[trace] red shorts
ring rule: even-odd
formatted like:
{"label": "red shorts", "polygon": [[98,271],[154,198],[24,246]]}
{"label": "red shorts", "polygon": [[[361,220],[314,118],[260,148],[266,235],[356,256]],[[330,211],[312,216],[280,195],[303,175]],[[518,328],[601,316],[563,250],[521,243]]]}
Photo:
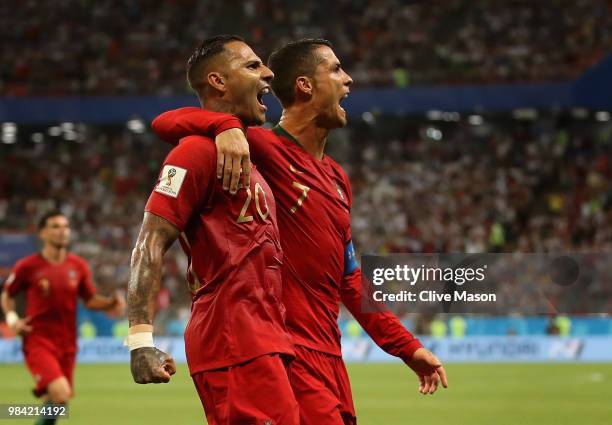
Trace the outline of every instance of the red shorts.
{"label": "red shorts", "polygon": [[38,338],[35,340],[30,340],[24,347],[24,356],[26,364],[36,383],[33,392],[36,397],[39,397],[47,392],[47,386],[54,380],[61,377],[66,377],[72,389],[73,386],[73,374],[76,356],[76,352],[63,352],[53,345],[49,340]]}
{"label": "red shorts", "polygon": [[288,379],[286,366],[280,354],[267,354],[245,363],[227,368],[196,373],[192,377],[204,408],[207,420],[209,425],[299,425],[299,410]]}
{"label": "red shorts", "polygon": [[357,424],[348,375],[342,358],[300,346],[295,346],[296,358],[290,365],[290,381],[300,409],[300,425],[353,425]]}

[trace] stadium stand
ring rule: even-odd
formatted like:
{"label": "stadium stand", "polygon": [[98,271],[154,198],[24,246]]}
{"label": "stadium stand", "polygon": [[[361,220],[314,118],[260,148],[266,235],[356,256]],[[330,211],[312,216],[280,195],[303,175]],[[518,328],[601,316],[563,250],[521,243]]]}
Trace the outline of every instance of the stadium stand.
{"label": "stadium stand", "polygon": [[244,36],[264,59],[276,47],[289,40],[304,37],[324,37],[333,41],[337,52],[359,86],[407,86],[478,83],[550,82],[571,80],[612,50],[612,4],[605,0],[556,0],[544,2],[517,1],[502,2],[455,0],[439,3],[365,0],[328,2],[317,0],[303,2],[262,0],[207,2],[192,0],[153,2],[106,0],[93,3],[74,0],[44,3],[29,0],[15,3],[5,2],[0,5],[0,35],[4,42],[1,54],[0,96],[80,95],[175,95],[189,92],[183,77],[186,58],[201,39],[212,34],[233,32]]}
{"label": "stadium stand", "polygon": [[[398,252],[609,252],[612,248],[612,171],[610,162],[612,147],[612,128],[609,121],[596,121],[594,117],[575,118],[568,112],[521,119],[508,114],[485,116],[447,116],[447,121],[433,117],[369,117],[333,134],[329,143],[330,154],[341,161],[351,177],[354,195],[353,234],[357,246],[375,253]],[[157,175],[159,166],[169,147],[147,131],[139,134],[122,127],[81,126],[73,130],[81,141],[65,140],[66,132],[50,137],[47,130],[39,143],[29,141],[28,133],[43,134],[40,127],[20,128],[21,143],[0,145],[0,151],[9,168],[0,176],[0,228],[5,231],[32,230],[36,215],[57,203],[71,218],[75,232],[73,248],[89,260],[98,283],[105,291],[124,287],[129,275],[130,250],[136,237],[142,217],[142,209]],[[158,319],[169,333],[176,334],[188,316],[189,296],[183,283],[184,255],[176,246],[173,254],[166,257],[164,288],[160,293]],[[594,293],[593,298],[612,300],[612,294]]]}

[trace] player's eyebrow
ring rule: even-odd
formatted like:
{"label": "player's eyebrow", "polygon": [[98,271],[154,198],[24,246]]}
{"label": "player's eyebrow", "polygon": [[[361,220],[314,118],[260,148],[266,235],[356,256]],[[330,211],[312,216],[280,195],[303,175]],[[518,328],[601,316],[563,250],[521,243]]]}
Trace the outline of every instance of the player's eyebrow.
{"label": "player's eyebrow", "polygon": [[250,58],[245,61],[245,65],[247,66],[254,65],[261,65],[263,62],[258,58]]}

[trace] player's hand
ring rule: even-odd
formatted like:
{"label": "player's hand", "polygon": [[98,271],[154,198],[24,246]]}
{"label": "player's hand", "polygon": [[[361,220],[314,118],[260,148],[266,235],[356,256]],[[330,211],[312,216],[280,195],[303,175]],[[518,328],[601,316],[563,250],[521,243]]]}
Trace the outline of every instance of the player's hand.
{"label": "player's hand", "polygon": [[176,370],[176,366],[172,357],[166,353],[154,347],[144,347],[130,351],[130,367],[134,381],[139,384],[158,383],[166,383],[170,381],[171,375],[175,374]]}
{"label": "player's hand", "polygon": [[250,181],[251,167],[249,146],[245,134],[241,129],[233,128],[220,133],[215,140],[217,151],[217,178],[223,179],[223,190],[229,190],[232,195],[237,192],[240,180],[241,172],[243,177],[242,186],[246,188],[250,187]]}
{"label": "player's hand", "polygon": [[30,317],[26,317],[22,319],[19,319],[11,328],[11,329],[15,334],[24,336],[32,331],[32,327],[29,323],[31,319]]}
{"label": "player's hand", "polygon": [[448,383],[446,373],[442,364],[436,356],[425,348],[419,348],[407,362],[408,366],[416,373],[419,378],[419,392],[422,394],[434,394],[437,389],[440,382],[441,381],[443,387],[447,389]]}
{"label": "player's hand", "polygon": [[125,314],[126,307],[126,303],[125,298],[121,292],[117,291],[113,295],[113,300],[114,302],[111,308],[106,311],[107,315],[111,318],[119,318]]}

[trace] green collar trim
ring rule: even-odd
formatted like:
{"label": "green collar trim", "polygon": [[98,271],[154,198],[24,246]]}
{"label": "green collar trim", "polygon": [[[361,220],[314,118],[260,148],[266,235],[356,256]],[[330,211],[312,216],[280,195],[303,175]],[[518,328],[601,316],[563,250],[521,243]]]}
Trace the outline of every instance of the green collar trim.
{"label": "green collar trim", "polygon": [[301,148],[303,148],[302,146],[296,138],[289,133],[282,127],[278,123],[276,126],[272,128],[272,130],[276,135],[285,137],[297,145]]}

